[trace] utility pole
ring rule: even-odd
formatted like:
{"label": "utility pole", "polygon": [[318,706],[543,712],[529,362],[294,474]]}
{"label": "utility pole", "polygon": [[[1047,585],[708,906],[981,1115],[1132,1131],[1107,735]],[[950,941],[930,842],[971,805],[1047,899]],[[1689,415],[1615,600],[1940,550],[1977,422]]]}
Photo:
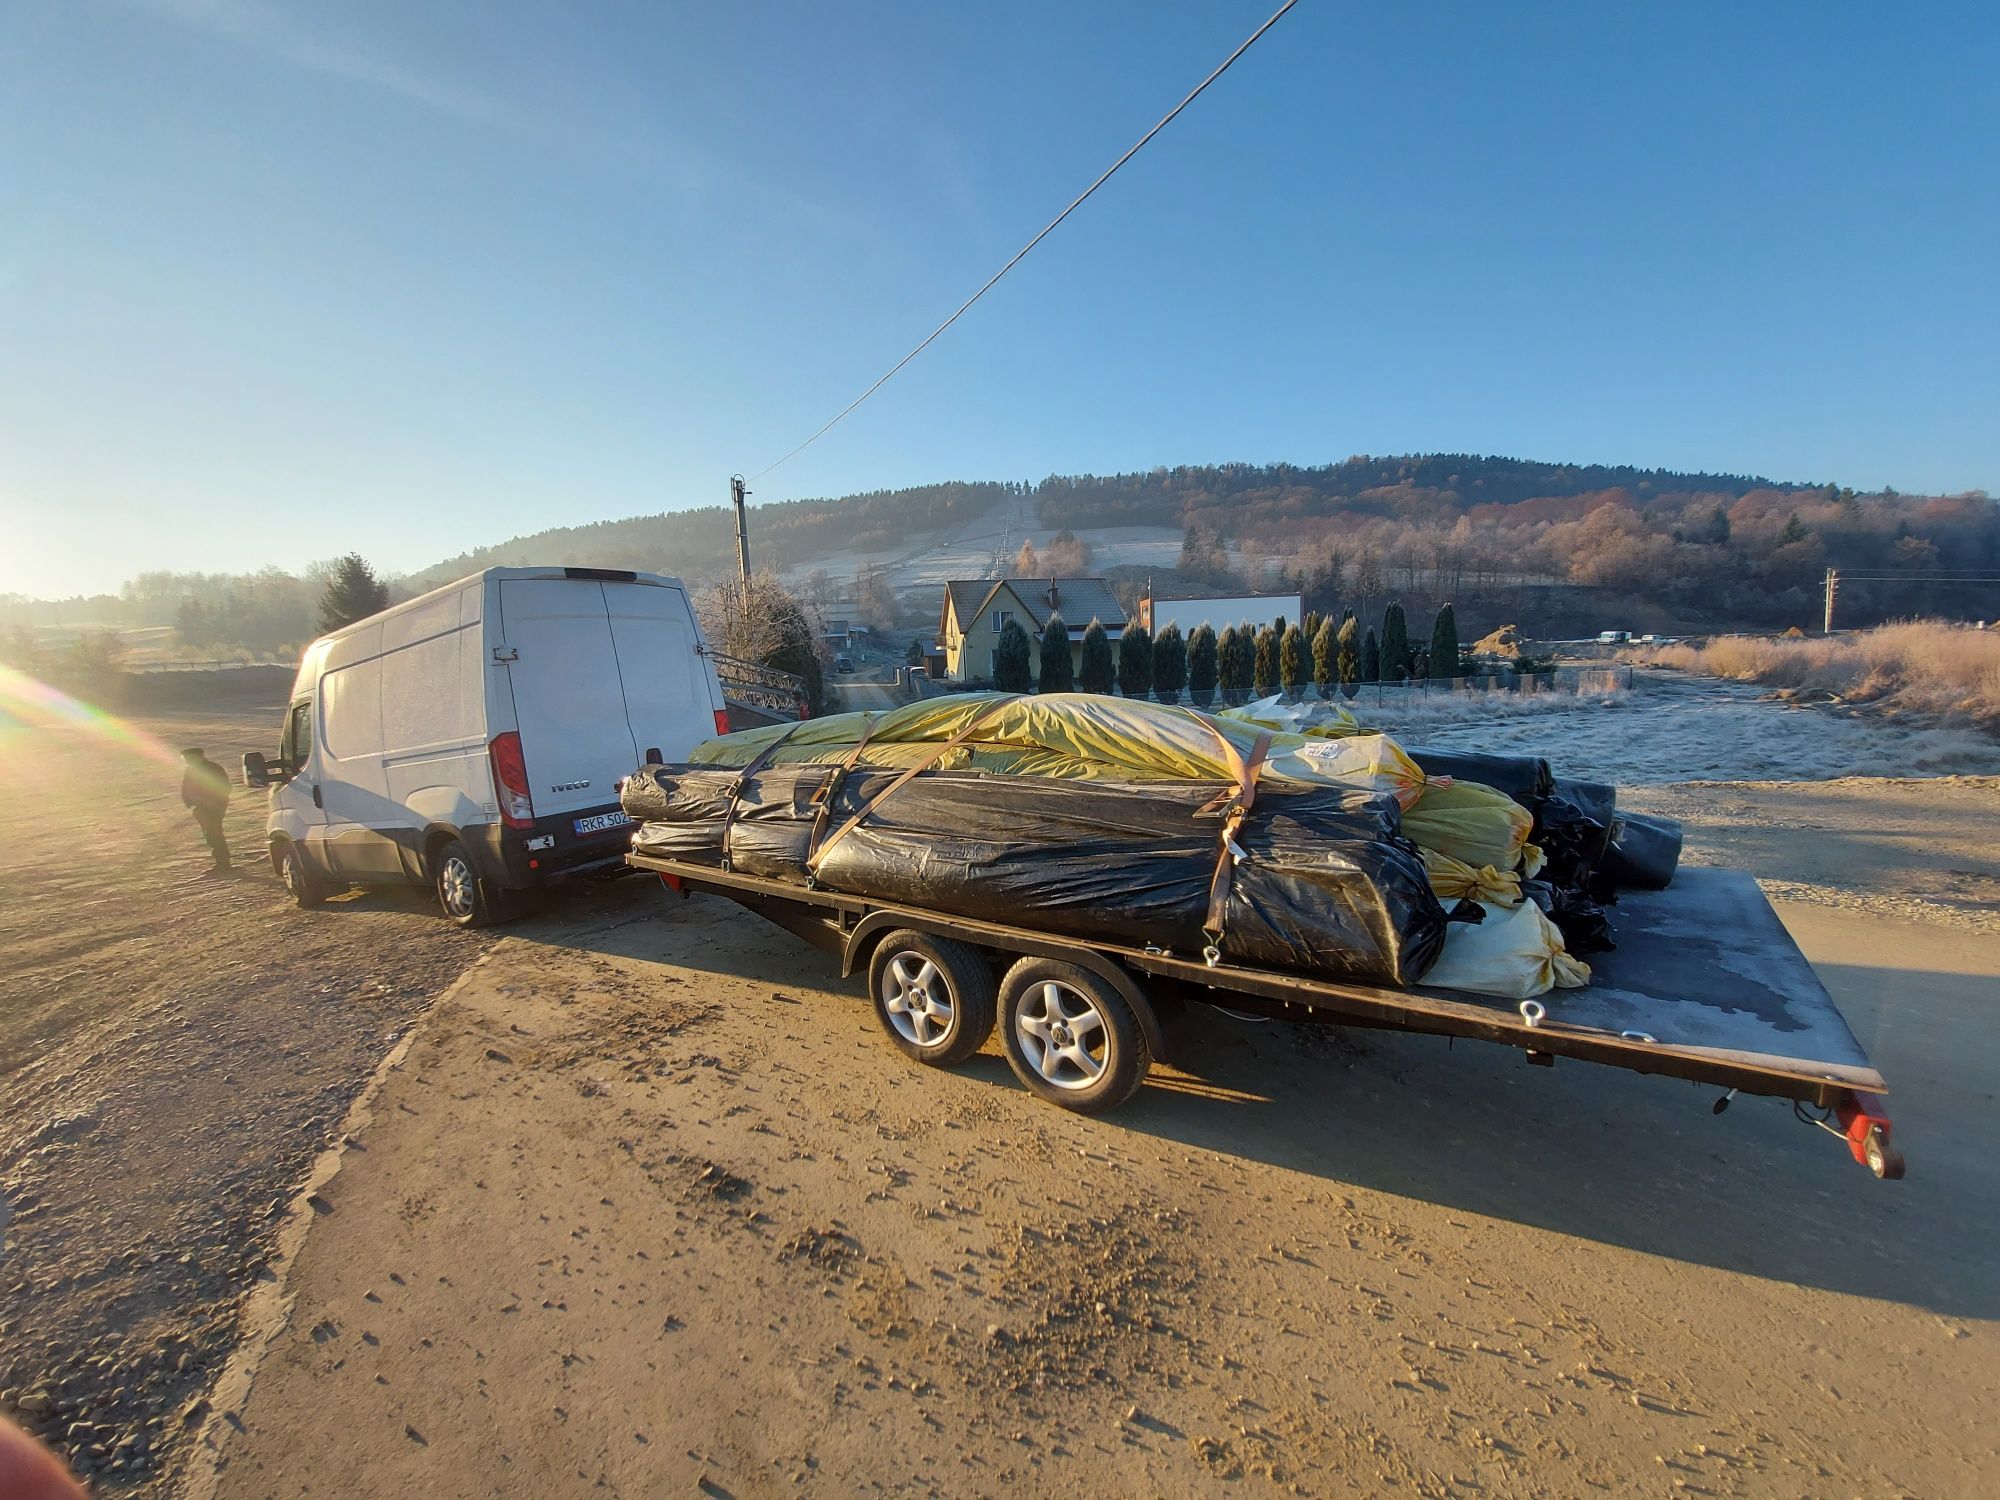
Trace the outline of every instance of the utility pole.
{"label": "utility pole", "polygon": [[1838,569],[1829,567],[1825,572],[1824,585],[1824,607],[1823,634],[1831,635],[1833,628],[1834,613],[1839,581]]}
{"label": "utility pole", "polygon": [[735,475],[730,480],[735,517],[740,580],[746,586],[750,579],[745,500],[749,492],[741,475]]}

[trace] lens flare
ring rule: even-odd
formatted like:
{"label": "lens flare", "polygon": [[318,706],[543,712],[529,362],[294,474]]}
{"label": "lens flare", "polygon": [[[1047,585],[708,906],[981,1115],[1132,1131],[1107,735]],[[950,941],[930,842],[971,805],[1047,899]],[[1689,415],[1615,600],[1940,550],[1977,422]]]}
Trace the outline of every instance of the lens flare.
{"label": "lens flare", "polygon": [[9,666],[0,663],[0,746],[10,731],[51,728],[77,730],[166,766],[178,764],[178,751],[121,718]]}

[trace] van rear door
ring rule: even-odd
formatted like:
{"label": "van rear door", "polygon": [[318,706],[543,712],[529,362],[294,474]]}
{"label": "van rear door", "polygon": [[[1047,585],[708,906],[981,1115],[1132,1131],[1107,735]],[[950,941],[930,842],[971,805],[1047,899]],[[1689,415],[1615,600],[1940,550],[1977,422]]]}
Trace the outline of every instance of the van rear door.
{"label": "van rear door", "polygon": [[657,748],[668,762],[684,760],[694,746],[717,733],[716,711],[722,707],[719,695],[713,692],[710,663],[697,652],[698,640],[689,601],[680,589],[657,584],[613,582],[604,585],[609,620],[624,689],[625,713],[635,744],[641,753]]}
{"label": "van rear door", "polygon": [[501,641],[515,653],[508,670],[533,807],[538,817],[600,810],[617,804],[616,783],[639,763],[639,752],[626,717],[626,695],[606,606],[604,585],[593,579],[505,579],[500,580]]}

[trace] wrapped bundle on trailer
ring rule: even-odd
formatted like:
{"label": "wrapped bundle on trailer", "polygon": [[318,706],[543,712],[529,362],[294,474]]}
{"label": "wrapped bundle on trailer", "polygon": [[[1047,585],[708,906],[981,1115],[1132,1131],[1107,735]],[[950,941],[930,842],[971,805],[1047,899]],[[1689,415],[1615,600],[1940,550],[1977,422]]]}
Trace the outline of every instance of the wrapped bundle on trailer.
{"label": "wrapped bundle on trailer", "polygon": [[1063,935],[1391,985],[1414,984],[1437,961],[1448,923],[1415,848],[1399,836],[1394,798],[1375,793],[1293,784],[1225,788],[1202,782],[1088,783],[979,773],[796,765],[729,770],[648,765],[626,782],[623,805],[641,824],[634,850],[861,896],[1020,924]]}

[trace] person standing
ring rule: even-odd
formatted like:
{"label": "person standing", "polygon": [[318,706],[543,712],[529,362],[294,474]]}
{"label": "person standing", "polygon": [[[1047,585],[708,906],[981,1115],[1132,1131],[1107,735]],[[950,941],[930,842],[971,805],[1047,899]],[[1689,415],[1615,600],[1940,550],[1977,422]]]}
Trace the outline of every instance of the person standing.
{"label": "person standing", "polygon": [[230,798],[229,777],[224,769],[208,759],[201,748],[188,748],[183,751],[185,770],[180,793],[182,802],[190,810],[206,841],[214,861],[213,874],[228,874],[231,866],[223,825],[223,817]]}

